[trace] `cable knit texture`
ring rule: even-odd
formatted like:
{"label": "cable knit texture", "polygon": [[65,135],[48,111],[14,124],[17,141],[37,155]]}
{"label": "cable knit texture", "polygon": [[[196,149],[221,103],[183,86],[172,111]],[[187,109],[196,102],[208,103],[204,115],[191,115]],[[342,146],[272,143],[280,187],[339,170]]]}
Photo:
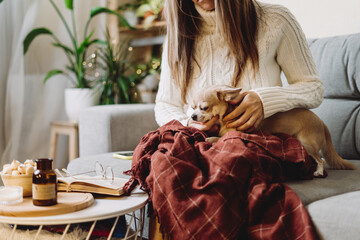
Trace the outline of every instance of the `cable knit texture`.
{"label": "cable knit texture", "polygon": [[[292,14],[283,6],[260,3],[264,13],[259,21],[257,46],[259,54],[259,70],[254,74],[251,68],[246,67],[238,84],[244,90],[251,90],[256,92],[262,100],[265,118],[277,113],[295,108],[316,108],[323,100],[323,83],[319,77],[303,32],[300,26]],[[205,87],[220,84],[230,85],[234,70],[235,61],[216,28],[215,11],[206,11],[197,6],[197,10],[202,18],[200,33],[195,42],[194,51],[194,57],[197,61],[192,63],[192,78],[188,87],[186,99],[190,99],[195,90]],[[156,100],[155,113],[157,123],[161,126],[173,119],[180,121],[183,125],[187,125],[186,105],[181,99],[181,92],[172,79],[167,59],[167,44],[165,40],[163,52],[161,78]],[[283,86],[280,76],[283,71],[289,84]]]}

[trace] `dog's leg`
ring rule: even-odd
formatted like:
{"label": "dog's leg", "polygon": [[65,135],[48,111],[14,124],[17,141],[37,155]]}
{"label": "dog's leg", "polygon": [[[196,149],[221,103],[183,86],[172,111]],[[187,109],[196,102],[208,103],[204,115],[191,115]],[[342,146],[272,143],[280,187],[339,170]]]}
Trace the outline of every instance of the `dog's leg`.
{"label": "dog's leg", "polygon": [[317,163],[317,167],[316,170],[313,175],[316,177],[324,176],[325,161],[321,158],[319,154],[309,154],[316,162]]}
{"label": "dog's leg", "polygon": [[310,156],[316,161],[317,165],[316,171],[314,172],[314,176],[318,177],[324,175],[325,162],[321,157],[319,154],[320,146],[318,146],[323,144],[323,138],[319,138],[319,135],[314,132],[313,133],[302,131],[296,136],[297,138],[304,147],[308,154]]}
{"label": "dog's leg", "polygon": [[318,151],[312,147],[306,147],[304,146],[309,156],[310,156],[316,161],[317,165],[316,170],[313,175],[316,177],[323,176],[324,176],[325,162],[320,156]]}

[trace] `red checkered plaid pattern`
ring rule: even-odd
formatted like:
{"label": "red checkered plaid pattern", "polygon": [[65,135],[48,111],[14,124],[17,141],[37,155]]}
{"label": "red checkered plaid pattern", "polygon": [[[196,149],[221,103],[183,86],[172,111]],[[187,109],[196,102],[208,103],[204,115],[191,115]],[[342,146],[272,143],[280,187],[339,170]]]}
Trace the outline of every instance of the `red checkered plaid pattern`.
{"label": "red checkered plaid pattern", "polygon": [[202,132],[194,128],[184,127],[175,120],[144,136],[134,152],[132,168],[129,172],[132,177],[125,188],[128,192],[139,182],[144,189],[149,192],[154,211],[157,216],[164,231],[175,239],[290,239],[318,239],[312,223],[304,206],[295,192],[281,181],[290,179],[311,179],[316,165],[308,156],[299,142],[293,137],[282,134],[275,136],[261,133],[249,134],[233,131],[225,135],[216,143],[211,144],[205,141],[206,135]]}

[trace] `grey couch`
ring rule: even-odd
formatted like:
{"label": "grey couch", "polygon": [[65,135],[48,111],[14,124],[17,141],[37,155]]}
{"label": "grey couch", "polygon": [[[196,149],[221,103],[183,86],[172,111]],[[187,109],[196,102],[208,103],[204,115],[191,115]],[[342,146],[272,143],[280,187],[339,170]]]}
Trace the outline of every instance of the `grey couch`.
{"label": "grey couch", "polygon": [[[312,180],[291,182],[287,184],[296,191],[305,204],[320,235],[324,239],[360,239],[360,92],[360,33],[351,35],[309,40],[310,48],[321,77],[324,81],[325,89],[325,99],[319,108],[313,110],[327,125],[331,131],[333,142],[338,153],[344,158],[352,162],[359,169],[354,171],[346,170],[327,170],[329,175],[325,178],[319,178]],[[79,122],[80,140],[80,158],[72,161],[67,168],[74,172],[92,167],[93,162],[100,160],[106,165],[110,165],[114,167],[116,174],[121,175],[122,171],[130,168],[131,161],[122,161],[111,157],[111,154],[103,154],[114,151],[134,149],[144,134],[158,127],[154,119],[154,104],[137,104],[132,105],[98,106],[89,108],[81,113]]]}

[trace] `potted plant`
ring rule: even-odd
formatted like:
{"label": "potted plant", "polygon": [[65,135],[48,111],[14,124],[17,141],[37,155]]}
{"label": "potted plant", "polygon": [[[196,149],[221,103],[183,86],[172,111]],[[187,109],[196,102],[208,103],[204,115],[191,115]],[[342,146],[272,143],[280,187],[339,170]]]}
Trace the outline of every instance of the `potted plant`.
{"label": "potted plant", "polygon": [[131,26],[135,27],[138,23],[138,17],[136,12],[139,7],[147,1],[145,0],[133,0],[133,1],[125,3],[125,4],[119,6],[117,9],[124,17],[128,22]]}
{"label": "potted plant", "polygon": [[[91,9],[89,18],[86,23],[82,39],[78,36],[75,19],[73,0],[64,0],[64,3],[67,9],[71,11],[71,26],[66,20],[53,0],[49,0],[65,27],[67,33],[71,41],[70,47],[62,43],[54,33],[46,28],[37,28],[28,33],[23,42],[24,50],[24,54],[26,54],[31,44],[35,38],[41,35],[47,35],[53,38],[53,46],[62,49],[68,60],[68,64],[65,66],[65,70],[59,69],[54,69],[48,72],[44,79],[44,83],[52,77],[59,74],[63,75],[73,83],[75,89],[66,90],[65,95],[65,108],[70,120],[77,121],[77,114],[81,108],[96,104],[98,103],[96,92],[89,90],[94,87],[94,82],[86,78],[85,69],[85,61],[89,47],[94,44],[101,43],[103,42],[93,38],[94,31],[89,32],[88,34],[90,21],[96,16],[103,13],[116,15],[120,20],[122,24],[132,29],[132,28],[123,17],[116,12],[104,7],[96,7]],[[73,100],[73,91],[80,98],[84,100],[84,107],[77,98]],[[68,107],[77,107],[71,110]],[[93,96],[96,100],[90,100]]]}
{"label": "potted plant", "polygon": [[101,91],[100,104],[136,103],[141,102],[147,103],[154,102],[154,98],[156,94],[160,75],[159,76],[161,62],[159,58],[152,57],[150,61],[146,63],[134,63],[129,61],[132,49],[126,40],[118,44],[111,41],[108,31],[104,47],[99,49],[99,51],[96,55],[97,60],[93,61],[93,65],[100,69],[102,73],[98,80]]}
{"label": "potted plant", "polygon": [[139,83],[138,85],[137,83],[137,88],[141,97],[142,102],[147,103],[153,103],[155,102],[156,94],[158,89],[158,85],[160,78],[160,70],[161,62],[160,58],[159,58],[152,56],[151,60],[147,63],[139,64],[135,66],[137,70],[136,69],[137,74],[136,78]]}
{"label": "potted plant", "polygon": [[146,0],[137,8],[136,13],[138,17],[143,18],[143,22],[145,30],[146,29],[148,29],[152,23],[156,20],[158,20],[161,14],[164,4],[164,0]]}
{"label": "potted plant", "polygon": [[97,56],[98,60],[96,62],[97,67],[103,72],[99,79],[100,83],[99,85],[101,90],[100,103],[101,104],[135,103],[140,101],[136,95],[136,84],[138,83],[133,70],[132,65],[129,60],[132,48],[129,46],[129,42],[125,40],[120,43],[115,43],[112,41],[108,30],[107,30],[105,43],[103,47],[99,48]]}

